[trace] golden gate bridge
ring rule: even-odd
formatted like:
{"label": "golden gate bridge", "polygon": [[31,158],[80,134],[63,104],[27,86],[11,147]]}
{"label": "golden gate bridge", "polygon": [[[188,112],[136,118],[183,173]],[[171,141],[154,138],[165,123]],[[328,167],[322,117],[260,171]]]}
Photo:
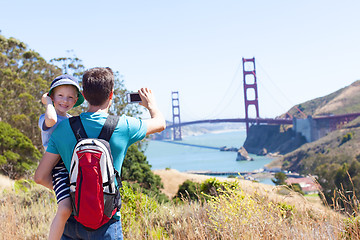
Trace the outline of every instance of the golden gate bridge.
{"label": "golden gate bridge", "polygon": [[[296,109],[305,116],[305,119],[297,119],[287,114],[288,118],[261,118],[259,114],[258,92],[257,87],[257,82],[255,64],[255,58],[242,58],[243,76],[244,101],[245,105],[245,118],[212,119],[198,120],[193,121],[181,122],[180,113],[179,91],[172,92],[172,114],[173,122],[166,127],[169,129],[173,129],[173,140],[182,140],[181,127],[188,125],[207,123],[245,123],[246,127],[246,132],[248,135],[250,125],[255,124],[288,125],[293,125],[296,131],[305,135],[308,142],[316,140],[324,135],[328,132],[332,131],[360,116],[360,113],[352,113],[339,115],[319,116],[318,117],[306,116],[300,109]],[[256,117],[254,118],[249,117],[249,106],[255,106]]]}

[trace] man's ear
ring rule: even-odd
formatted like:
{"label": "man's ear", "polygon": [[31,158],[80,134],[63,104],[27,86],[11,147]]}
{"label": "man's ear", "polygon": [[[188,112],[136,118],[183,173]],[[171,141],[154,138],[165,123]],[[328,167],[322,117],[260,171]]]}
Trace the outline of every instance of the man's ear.
{"label": "man's ear", "polygon": [[110,96],[109,94],[109,99],[112,100],[113,99],[113,95],[114,91],[111,91]]}

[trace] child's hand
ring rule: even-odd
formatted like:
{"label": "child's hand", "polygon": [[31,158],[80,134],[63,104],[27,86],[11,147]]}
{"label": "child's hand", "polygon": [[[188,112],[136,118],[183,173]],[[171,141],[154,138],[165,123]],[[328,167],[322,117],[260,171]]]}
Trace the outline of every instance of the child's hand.
{"label": "child's hand", "polygon": [[45,93],[44,93],[41,100],[44,105],[51,104],[52,104],[52,99],[49,97],[47,92]]}

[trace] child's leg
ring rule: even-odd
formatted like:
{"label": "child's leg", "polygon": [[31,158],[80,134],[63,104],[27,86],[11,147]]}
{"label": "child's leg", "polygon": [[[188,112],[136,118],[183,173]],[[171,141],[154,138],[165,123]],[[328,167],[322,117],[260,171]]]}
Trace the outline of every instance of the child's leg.
{"label": "child's leg", "polygon": [[68,197],[59,202],[57,212],[52,222],[50,229],[49,236],[49,240],[59,240],[63,234],[64,228],[67,221],[71,214],[72,210],[71,201],[70,197]]}
{"label": "child's leg", "polygon": [[52,172],[53,178],[53,184],[58,204],[57,212],[55,216],[51,225],[49,235],[49,239],[53,240],[54,239],[60,239],[63,233],[65,224],[68,218],[70,217],[72,210],[70,194],[70,190],[69,175],[67,170],[62,160],[60,159],[58,164],[54,168]]}

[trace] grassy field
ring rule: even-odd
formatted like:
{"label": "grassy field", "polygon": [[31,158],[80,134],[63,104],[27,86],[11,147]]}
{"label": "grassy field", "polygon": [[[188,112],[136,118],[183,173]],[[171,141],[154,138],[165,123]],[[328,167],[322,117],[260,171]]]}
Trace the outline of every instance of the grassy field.
{"label": "grassy field", "polygon": [[[265,187],[261,184],[241,181],[232,188],[224,188],[223,193],[211,198],[207,201],[199,202],[186,201],[178,203],[171,202],[160,204],[150,197],[135,192],[125,184],[122,195],[124,203],[122,210],[122,218],[124,235],[124,239],[359,239],[359,222],[357,218],[347,216],[322,205],[317,202],[310,202],[304,197],[284,187]],[[15,182],[15,187],[3,189],[0,195],[0,239],[46,239],[50,224],[56,209],[56,205],[53,193],[46,189],[37,185],[30,181]]]}

